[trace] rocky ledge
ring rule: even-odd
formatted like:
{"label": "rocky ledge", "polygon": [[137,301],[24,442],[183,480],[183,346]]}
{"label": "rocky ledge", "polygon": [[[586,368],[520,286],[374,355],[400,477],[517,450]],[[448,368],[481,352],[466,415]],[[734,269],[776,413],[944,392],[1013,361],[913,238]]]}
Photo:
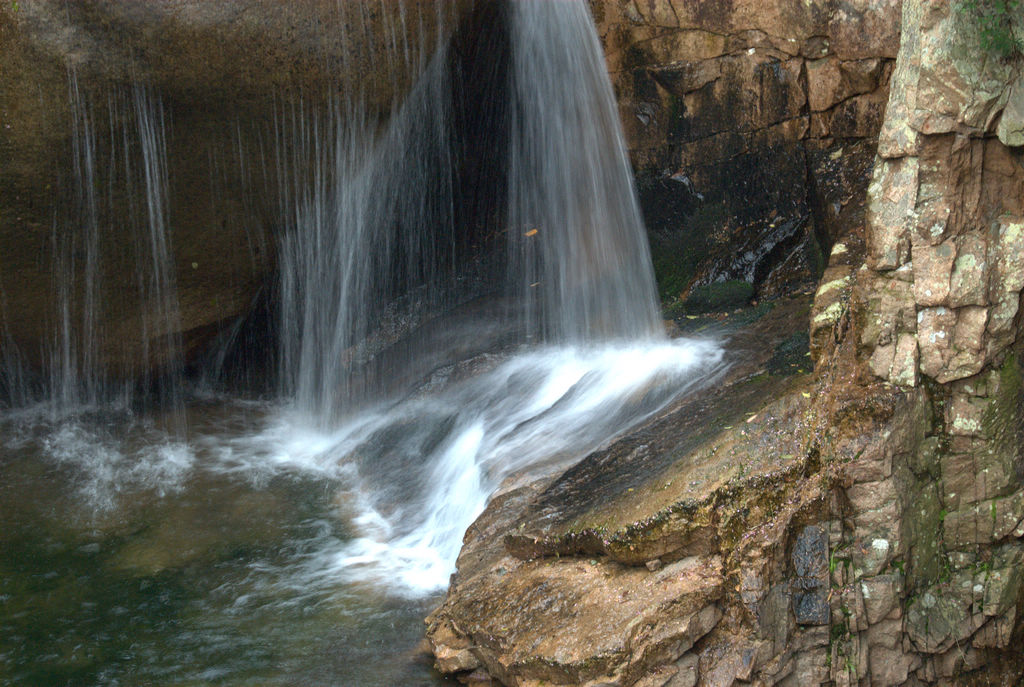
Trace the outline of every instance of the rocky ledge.
{"label": "rocky ledge", "polygon": [[[699,674],[748,679],[758,674],[780,678],[795,671],[795,650],[817,646],[823,666],[829,641],[829,529],[823,525],[828,488],[817,448],[820,427],[811,410],[815,389],[807,370],[806,336],[793,335],[793,323],[806,319],[809,302],[805,297],[779,301],[769,312],[731,336],[730,348],[741,352],[717,388],[691,396],[637,430],[589,456],[563,474],[518,487],[499,495],[468,533],[448,600],[429,619],[428,636],[440,669],[481,685],[492,679],[511,685],[570,684],[695,685]],[[734,315],[755,318],[769,308]]]}
{"label": "rocky ledge", "polygon": [[[934,0],[903,1],[901,42],[869,188],[849,203],[864,208],[863,221],[837,236],[813,301],[802,313],[790,300],[729,342],[739,362],[716,390],[691,397],[630,435],[587,457],[564,474],[501,494],[468,534],[448,599],[429,619],[428,637],[440,668],[475,684],[692,686],[767,685],[1020,685],[1024,670],[1024,430],[1024,351],[1021,264],[1024,206],[1024,161],[1021,143],[1022,54],[997,58],[980,51],[979,25],[964,11]],[[794,337],[808,327],[814,375],[779,373],[801,368]],[[651,1],[643,9],[676,9],[665,21],[684,23],[676,5]],[[1019,16],[1008,26],[1024,40]],[[621,3],[637,12],[642,3]]]}

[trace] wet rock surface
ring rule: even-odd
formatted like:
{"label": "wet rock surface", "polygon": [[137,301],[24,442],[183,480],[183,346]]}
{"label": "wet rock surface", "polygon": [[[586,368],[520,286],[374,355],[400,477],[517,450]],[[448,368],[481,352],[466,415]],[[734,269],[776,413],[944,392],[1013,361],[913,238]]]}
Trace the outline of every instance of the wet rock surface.
{"label": "wet rock surface", "polygon": [[[0,13],[0,219],[0,337],[4,341],[5,369],[39,370],[52,364],[63,316],[60,289],[73,295],[68,314],[76,342],[94,337],[84,320],[103,324],[88,363],[115,383],[169,372],[230,337],[239,317],[260,318],[275,271],[287,180],[280,175],[303,145],[298,129],[319,115],[326,131],[336,93],[359,94],[360,108],[371,121],[385,118],[402,98],[443,32],[470,4],[414,0],[376,5],[315,0],[287,3],[241,0],[214,3],[168,0],[144,3],[98,0],[68,3],[41,1],[3,4]],[[173,291],[174,308],[163,308],[147,284],[153,281],[148,233],[153,214],[161,215],[167,255],[162,291]],[[162,199],[149,198],[143,171],[145,155],[155,159],[161,175],[148,189],[161,189]],[[148,103],[154,136],[152,151],[143,152],[140,99]],[[101,304],[85,303],[92,288],[108,295]],[[17,386],[14,380],[0,380],[0,387]]]}
{"label": "wet rock surface", "polygon": [[[718,390],[697,394],[562,473],[514,488],[497,497],[468,533],[446,604],[430,616],[428,635],[441,671],[460,673],[482,669],[503,684],[694,684],[698,674],[755,675],[779,656],[791,634],[803,636],[827,621],[828,528],[797,526],[822,507],[822,480],[808,472],[810,380],[785,364],[786,374],[768,372],[794,358],[807,370],[806,341],[795,357],[787,345],[794,324],[807,316],[806,296],[759,309],[730,333],[737,355]],[[681,321],[685,327],[723,329],[723,324],[709,318]],[[754,633],[739,620],[748,614],[757,619]],[[797,542],[792,555],[787,555],[787,542]],[[782,578],[782,570],[792,571],[792,581]]]}
{"label": "wet rock surface", "polygon": [[688,3],[669,0],[650,1],[592,2],[605,47],[638,180],[663,300],[686,299],[693,288],[730,280],[742,280],[755,285],[759,297],[783,293],[819,277],[833,242],[862,225],[864,202],[899,40],[900,3],[888,0],[789,2]]}

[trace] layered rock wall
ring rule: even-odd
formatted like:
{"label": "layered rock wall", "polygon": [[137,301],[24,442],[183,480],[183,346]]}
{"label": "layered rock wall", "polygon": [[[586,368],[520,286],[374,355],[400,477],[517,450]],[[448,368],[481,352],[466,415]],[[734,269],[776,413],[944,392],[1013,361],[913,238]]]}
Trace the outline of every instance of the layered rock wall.
{"label": "layered rock wall", "polygon": [[805,280],[817,278],[834,240],[863,223],[863,201],[888,92],[889,78],[898,47],[900,3],[894,0],[779,2],[682,2],[678,0],[610,0],[592,3],[604,44],[645,206],[655,259],[666,300],[689,292],[695,286],[740,279],[756,285],[760,295],[778,294]]}
{"label": "layered rock wall", "polygon": [[[430,620],[428,633],[443,669],[463,674],[470,683],[663,686],[728,685],[1016,685],[1024,674],[1024,621],[1024,367],[1021,363],[1024,160],[1018,137],[1022,58],[987,56],[969,17],[942,1],[906,0],[902,8],[902,37],[866,205],[865,231],[838,235],[809,313],[815,379],[797,378],[788,387],[760,386],[776,367],[748,352],[742,358],[760,372],[723,385],[732,415],[721,415],[721,402],[700,396],[557,477],[503,496],[471,531],[449,598]],[[681,40],[686,10],[707,5],[620,4],[637,27],[650,16],[670,26],[664,42]],[[759,403],[742,397],[749,387],[775,400]],[[651,155],[686,149],[671,139]],[[754,337],[771,348],[777,342],[763,332]],[[657,595],[670,587],[676,606]],[[541,632],[530,629],[535,618],[544,618]]]}
{"label": "layered rock wall", "polygon": [[1024,157],[1013,132],[1021,126],[1014,102],[1024,87],[1020,57],[1001,58],[981,52],[977,25],[947,3],[916,0],[904,3],[902,44],[869,196],[866,255],[862,261],[836,256],[819,291],[812,318],[812,340],[819,353],[818,369],[839,368],[848,377],[837,379],[839,405],[864,394],[891,398],[880,430],[887,435],[885,451],[868,437],[836,452],[842,532],[834,552],[845,620],[832,651],[848,665],[840,680],[846,684],[1013,683],[1023,670],[1014,637],[1020,637],[1024,543],[1024,461],[1020,302],[1024,276]]}

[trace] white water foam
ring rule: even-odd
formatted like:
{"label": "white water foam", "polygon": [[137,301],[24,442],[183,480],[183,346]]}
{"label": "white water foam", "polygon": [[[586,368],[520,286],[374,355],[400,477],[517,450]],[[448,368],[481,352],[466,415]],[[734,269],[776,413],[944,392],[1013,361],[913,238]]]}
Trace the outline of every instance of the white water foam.
{"label": "white water foam", "polygon": [[323,429],[320,417],[308,417],[291,406],[228,404],[205,422],[195,422],[186,444],[163,429],[127,414],[111,417],[92,415],[53,422],[45,406],[6,417],[4,444],[11,450],[34,442],[71,477],[78,497],[98,512],[116,509],[140,491],[166,498],[187,487],[195,473],[206,472],[246,481],[259,490],[277,476],[299,476],[324,486],[335,498],[323,517],[343,521],[343,535],[328,523],[278,570],[266,561],[255,563],[253,572],[272,587],[285,589],[291,596],[327,592],[341,583],[372,588],[375,593],[417,598],[446,588],[466,531],[501,486],[565,468],[651,416],[680,395],[711,384],[725,368],[722,349],[712,340],[680,340],[585,347],[549,347],[521,353],[491,365],[488,370],[350,415],[331,430]]}
{"label": "white water foam", "polygon": [[413,397],[351,417],[334,432],[321,431],[312,418],[305,426],[294,414],[284,413],[260,435],[237,439],[221,447],[221,467],[250,474],[296,470],[339,481],[339,503],[356,535],[352,540],[323,541],[319,551],[304,561],[301,577],[368,583],[392,593],[416,597],[446,588],[467,529],[506,478],[563,468],[650,416],[681,394],[709,383],[724,369],[721,347],[711,341],[681,341],[581,348],[552,347],[515,356],[492,369],[427,397]]}
{"label": "white water foam", "polygon": [[44,454],[72,473],[77,493],[83,504],[96,511],[111,511],[119,506],[119,495],[141,491],[151,491],[161,498],[179,490],[194,467],[195,455],[187,443],[174,439],[163,430],[141,423],[126,424],[113,432],[101,425],[73,418],[66,418],[55,425],[42,436],[41,445]]}

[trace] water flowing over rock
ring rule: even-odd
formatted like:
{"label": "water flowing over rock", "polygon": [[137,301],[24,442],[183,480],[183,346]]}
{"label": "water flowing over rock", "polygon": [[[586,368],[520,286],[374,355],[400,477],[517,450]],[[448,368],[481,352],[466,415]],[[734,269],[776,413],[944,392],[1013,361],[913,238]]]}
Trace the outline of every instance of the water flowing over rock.
{"label": "water flowing over rock", "polygon": [[[644,234],[611,87],[591,18],[582,2],[512,2],[511,18],[514,65],[512,80],[509,215],[513,260],[518,264],[514,276],[528,301],[536,301],[536,318],[546,339],[581,341],[652,336],[660,328]],[[537,299],[530,295],[531,289],[541,292]]]}
{"label": "water flowing over rock", "polygon": [[[379,329],[383,308],[394,302],[406,331],[422,324],[434,313],[494,289],[512,297],[496,325],[499,331],[510,329],[513,340],[596,342],[614,338],[653,338],[660,330],[650,264],[610,86],[589,15],[581,3],[514,3],[504,10],[511,55],[502,73],[502,55],[487,55],[498,63],[493,77],[509,87],[490,94],[499,101],[469,133],[458,130],[450,44],[441,44],[381,136],[358,110],[322,121],[285,123],[298,130],[307,159],[288,162],[299,173],[314,168],[309,197],[289,199],[293,225],[281,249],[285,380],[302,406],[330,418],[342,405],[381,388],[380,370],[362,371],[395,337]],[[460,137],[488,135],[501,170],[484,170],[508,182],[508,189],[494,187],[494,208],[505,208],[504,216],[492,217],[491,233],[503,235],[488,250],[507,252],[507,258],[476,257],[495,273],[483,284],[479,267],[451,267],[460,260],[455,247],[466,241],[467,228],[456,207],[466,185],[482,182],[459,177]],[[475,330],[472,343],[454,335],[446,342],[435,340],[428,351],[404,350],[389,365],[387,384],[396,384],[394,368],[401,369],[409,382],[436,367],[446,345],[465,355],[468,346],[484,350],[490,343]],[[395,301],[402,296],[415,299],[413,308]]]}
{"label": "water flowing over rock", "polygon": [[[900,48],[867,193],[849,201],[865,210],[864,222],[836,235],[810,311],[810,346],[817,374],[807,387],[769,391],[774,402],[761,407],[730,401],[738,415],[720,422],[714,400],[697,401],[707,430],[671,447],[659,443],[659,423],[686,427],[673,411],[583,461],[557,478],[507,493],[471,528],[448,601],[428,620],[439,666],[488,685],[487,674],[502,684],[713,685],[826,685],[1017,684],[1024,670],[1017,648],[1024,586],[1017,571],[1024,543],[1022,411],[1019,260],[1024,170],[1013,136],[1021,58],[987,59],[980,51],[976,25],[949,3],[909,0],[903,3]],[[633,601],[624,591],[614,600],[578,597],[583,608],[563,610],[564,586],[553,586],[550,607],[526,600],[511,612],[490,592],[516,590],[512,598],[528,599],[518,584],[551,568],[589,588],[593,566],[602,573],[607,591],[631,574],[653,579],[672,566],[710,566],[703,595],[683,592],[677,614],[652,601],[630,624],[609,609]],[[648,31],[642,49],[667,50],[688,38],[712,55],[727,53],[719,31],[693,37],[681,30],[704,5],[629,2],[605,10],[622,13],[624,29],[609,30],[604,39],[631,46],[631,31]],[[842,58],[829,60],[824,31],[809,42],[806,69],[809,106],[815,111],[835,105],[828,93],[857,93],[860,72]],[[579,618],[602,618],[606,641],[585,658],[569,636],[562,654],[522,628],[549,621],[551,612],[562,615],[570,636]],[[718,81],[718,73],[698,73],[690,63],[680,72],[699,87]],[[630,127],[651,126],[659,109],[636,108]],[[710,628],[692,621],[694,598],[707,608]],[[716,17],[722,27],[746,16],[734,5]],[[649,637],[674,637],[657,652],[642,643]],[[764,49],[782,50],[776,33],[766,32]],[[479,609],[491,609],[502,622],[493,626]],[[757,19],[770,23],[771,5]],[[826,60],[809,59],[824,48]],[[682,629],[700,627],[698,638]]]}
{"label": "water flowing over rock", "polygon": [[[9,398],[41,398],[59,385],[66,400],[89,401],[103,395],[124,396],[130,388],[164,387],[186,364],[194,366],[218,339],[222,345],[243,330],[238,319],[272,301],[264,288],[276,260],[274,243],[284,209],[279,193],[285,182],[271,157],[276,132],[290,103],[304,103],[309,110],[326,111],[329,93],[343,91],[371,129],[403,100],[444,31],[470,4],[409,1],[381,4],[324,2],[135,3],[91,1],[69,4],[56,2],[6,3],[0,10],[0,47],[6,71],[0,97],[1,124],[0,203],[0,280],[5,348],[4,392]],[[151,276],[136,276],[136,229],[146,220],[153,232]],[[156,206],[135,205],[138,192],[125,184],[146,184]],[[101,306],[94,296],[101,290],[119,295]],[[156,114],[143,120],[140,112],[151,107]]]}
{"label": "water flowing over rock", "polygon": [[[589,0],[338,2],[25,0],[0,5],[0,465],[15,466],[0,484],[0,542],[21,554],[2,560],[4,619],[0,651],[51,680],[53,667],[170,681],[251,683],[261,664],[291,665],[261,633],[308,658],[312,645],[348,664],[363,629],[338,607],[353,604],[382,625],[428,610],[411,602],[450,585],[448,596],[426,621],[436,666],[470,684],[670,686],[1018,684],[1024,674],[1024,337],[1024,80],[1021,55],[987,56],[970,5],[932,0]],[[710,340],[664,339],[629,164],[636,166],[664,301],[723,312],[675,311],[674,327]],[[137,632],[158,597],[170,649]],[[210,391],[219,384],[274,395],[274,401],[222,401]],[[291,638],[278,621],[309,613],[328,620]],[[784,297],[736,310],[714,288],[736,288],[740,300]],[[238,617],[257,629],[244,637],[255,648],[236,661]],[[119,638],[72,627],[80,619],[118,626]],[[57,645],[35,627],[37,611],[52,619]],[[74,587],[103,588],[99,613]],[[269,519],[250,540],[250,508]],[[1003,27],[1024,36],[1019,15]],[[79,654],[84,645],[119,658]]]}

